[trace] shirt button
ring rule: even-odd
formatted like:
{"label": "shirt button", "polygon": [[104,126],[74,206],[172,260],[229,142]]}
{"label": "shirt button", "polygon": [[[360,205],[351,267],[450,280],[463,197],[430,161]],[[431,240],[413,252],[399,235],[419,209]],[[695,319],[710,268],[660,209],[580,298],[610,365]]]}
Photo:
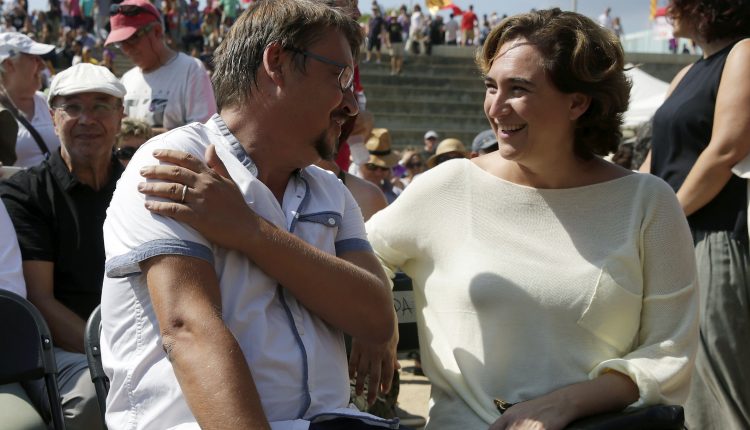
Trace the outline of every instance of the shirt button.
{"label": "shirt button", "polygon": [[335,220],[333,218],[329,218],[328,220],[328,224],[332,226],[335,225]]}

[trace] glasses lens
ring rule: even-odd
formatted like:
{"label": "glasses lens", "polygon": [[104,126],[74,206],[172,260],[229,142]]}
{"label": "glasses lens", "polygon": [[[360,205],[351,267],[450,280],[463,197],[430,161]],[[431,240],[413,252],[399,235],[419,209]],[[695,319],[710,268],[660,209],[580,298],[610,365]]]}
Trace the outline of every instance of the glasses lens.
{"label": "glasses lens", "polygon": [[115,154],[116,157],[121,160],[130,160],[133,156],[136,151],[136,149],[137,148],[125,146],[127,147],[123,147],[116,149]]}
{"label": "glasses lens", "polygon": [[339,77],[339,81],[342,91],[346,92],[351,89],[353,85],[354,75],[352,68],[347,65],[342,71]]}
{"label": "glasses lens", "polygon": [[83,107],[78,104],[66,104],[55,107],[61,110],[69,117],[72,118],[77,118],[81,115],[83,111]]}
{"label": "glasses lens", "polygon": [[445,153],[447,154],[442,154],[436,158],[437,164],[439,164],[452,159],[459,158],[463,158],[462,154],[456,153]]}
{"label": "glasses lens", "polygon": [[56,109],[60,109],[64,111],[67,116],[73,119],[79,118],[83,113],[84,111],[88,111],[90,116],[96,118],[102,118],[109,115],[115,111],[115,107],[105,103],[98,103],[89,108],[86,108],[82,105],[74,103],[69,104],[64,104],[56,107]]}

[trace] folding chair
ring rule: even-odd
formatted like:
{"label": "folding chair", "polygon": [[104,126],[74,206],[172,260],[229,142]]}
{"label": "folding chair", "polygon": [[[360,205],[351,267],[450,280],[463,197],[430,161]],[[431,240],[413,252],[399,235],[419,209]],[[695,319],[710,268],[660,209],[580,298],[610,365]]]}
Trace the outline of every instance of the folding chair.
{"label": "folding chair", "polygon": [[0,290],[0,356],[0,384],[4,384],[44,378],[50,406],[52,422],[54,429],[64,430],[65,426],[57,380],[57,371],[51,335],[48,326],[38,310],[24,298],[10,291]]}
{"label": "folding chair", "polygon": [[88,319],[85,329],[85,348],[91,379],[95,387],[99,408],[104,426],[106,428],[105,414],[106,400],[109,388],[109,380],[104,372],[102,363],[100,345],[101,319],[101,311],[100,306],[97,306]]}
{"label": "folding chair", "polygon": [[414,296],[412,282],[411,278],[399,271],[393,279],[393,294],[394,308],[397,314],[398,321],[399,341],[397,347],[397,352],[419,351],[419,345],[416,318],[417,310],[414,301]]}

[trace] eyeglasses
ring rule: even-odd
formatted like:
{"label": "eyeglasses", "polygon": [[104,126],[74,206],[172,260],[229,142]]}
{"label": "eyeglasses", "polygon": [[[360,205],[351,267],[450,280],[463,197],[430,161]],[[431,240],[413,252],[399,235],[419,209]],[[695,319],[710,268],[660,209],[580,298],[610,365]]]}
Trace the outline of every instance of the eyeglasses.
{"label": "eyeglasses", "polygon": [[316,54],[306,50],[303,50],[289,46],[288,50],[316,60],[320,62],[338,67],[342,69],[338,77],[339,86],[342,92],[344,93],[353,89],[354,74],[353,69],[349,66]]}
{"label": "eyeglasses", "polygon": [[112,16],[119,14],[126,16],[135,16],[143,13],[147,13],[160,19],[160,17],[154,14],[152,10],[135,5],[131,5],[111,4],[109,13],[111,17]]}
{"label": "eyeglasses", "polygon": [[436,165],[437,165],[449,160],[459,158],[465,158],[463,154],[456,152],[449,152],[447,153],[441,154],[436,157]]}
{"label": "eyeglasses", "polygon": [[71,119],[78,119],[86,110],[94,118],[98,119],[105,118],[112,114],[116,111],[117,107],[106,103],[96,103],[92,106],[88,108],[78,103],[69,103],[55,106],[52,109],[61,110]]}
{"label": "eyeglasses", "polygon": [[391,168],[379,166],[375,164],[371,163],[368,163],[364,165],[367,170],[372,171],[378,170],[385,171],[389,171],[390,169]]}
{"label": "eyeglasses", "polygon": [[424,163],[420,162],[410,162],[406,164],[405,167],[410,169],[422,167]]}
{"label": "eyeglasses", "polygon": [[119,42],[115,42],[114,44],[119,50],[123,45],[127,46],[131,46],[138,42],[146,33],[151,30],[152,26],[151,24],[147,24],[139,29],[132,35],[128,38],[124,40]]}
{"label": "eyeglasses", "polygon": [[124,146],[114,150],[114,156],[120,160],[130,160],[136,152],[137,148],[128,146]]}

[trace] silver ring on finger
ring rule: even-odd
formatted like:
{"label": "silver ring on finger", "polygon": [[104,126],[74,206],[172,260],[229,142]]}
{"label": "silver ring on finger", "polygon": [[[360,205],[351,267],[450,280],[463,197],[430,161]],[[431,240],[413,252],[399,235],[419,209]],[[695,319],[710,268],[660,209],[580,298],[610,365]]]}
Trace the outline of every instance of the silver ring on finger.
{"label": "silver ring on finger", "polygon": [[183,189],[182,190],[180,203],[185,203],[185,200],[188,187],[187,185],[183,185]]}

